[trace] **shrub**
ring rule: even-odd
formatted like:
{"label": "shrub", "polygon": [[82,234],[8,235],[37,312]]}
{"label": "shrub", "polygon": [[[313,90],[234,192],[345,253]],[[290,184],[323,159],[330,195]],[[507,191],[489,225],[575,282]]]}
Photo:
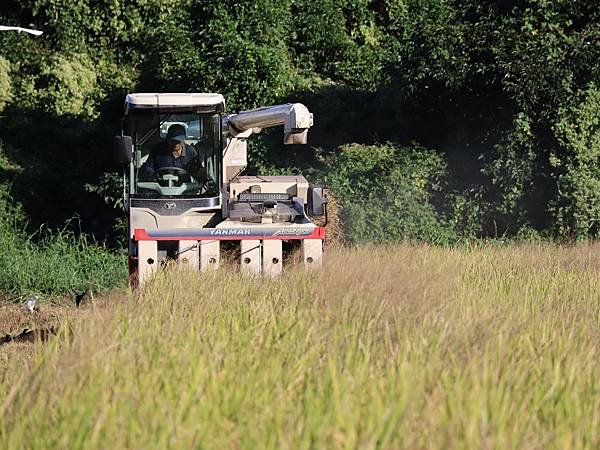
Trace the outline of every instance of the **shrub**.
{"label": "shrub", "polygon": [[557,181],[557,197],[551,206],[551,211],[555,214],[557,234],[564,237],[584,238],[589,236],[600,237],[600,111],[598,107],[600,103],[600,90],[592,83],[589,88],[583,93],[581,102],[573,108],[561,111],[563,116],[554,128],[557,140],[561,147],[550,158],[550,165],[558,172]]}
{"label": "shrub", "polygon": [[72,56],[58,55],[53,56],[42,68],[42,74],[48,86],[47,90],[41,93],[44,104],[48,106],[49,111],[58,115],[75,115],[92,118],[97,115],[94,95],[97,96],[96,70],[90,58],[84,54],[77,54]]}
{"label": "shrub", "polygon": [[343,146],[335,157],[327,180],[342,204],[342,217],[349,240],[353,242],[366,241],[385,242],[399,240],[410,240],[446,243],[457,238],[456,234],[436,210],[434,203],[441,190],[446,167],[444,159],[439,153],[419,146],[401,147],[389,143],[384,145],[370,146],[355,144]]}
{"label": "shrub", "polygon": [[0,57],[0,111],[2,111],[12,98],[12,87],[10,77],[10,63],[6,58]]}

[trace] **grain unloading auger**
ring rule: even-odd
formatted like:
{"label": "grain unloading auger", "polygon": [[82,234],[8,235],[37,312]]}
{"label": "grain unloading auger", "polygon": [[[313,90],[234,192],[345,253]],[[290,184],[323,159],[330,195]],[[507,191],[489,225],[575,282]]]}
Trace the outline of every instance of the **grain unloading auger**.
{"label": "grain unloading auger", "polygon": [[284,125],[284,144],[306,144],[308,129],[312,126],[313,116],[304,105],[296,103],[265,107],[236,114],[224,114],[225,102],[221,94],[189,93],[135,93],[126,96],[122,135],[115,138],[115,157],[128,168],[124,174],[124,197],[128,218],[129,246],[129,267],[131,279],[141,286],[166,260],[174,260],[181,264],[203,271],[219,267],[222,248],[237,252],[242,272],[275,276],[281,273],[285,256],[296,249],[300,252],[303,264],[310,268],[321,266],[324,231],[310,220],[325,216],[326,201],[321,186],[311,186],[303,176],[241,176],[247,165],[247,139],[262,128]]}

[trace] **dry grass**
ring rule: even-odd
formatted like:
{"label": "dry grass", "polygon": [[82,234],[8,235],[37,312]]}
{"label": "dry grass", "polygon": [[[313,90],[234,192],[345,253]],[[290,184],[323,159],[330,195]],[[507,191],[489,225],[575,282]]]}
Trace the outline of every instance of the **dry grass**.
{"label": "dry grass", "polygon": [[346,242],[346,240],[341,221],[341,205],[333,193],[330,189],[325,189],[324,193],[327,200],[326,215],[322,220],[315,220],[315,225],[326,227],[325,249],[329,250],[343,246]]}
{"label": "dry grass", "polygon": [[[76,308],[72,298],[68,297],[41,300],[37,311],[33,313],[28,312],[22,303],[16,303],[7,299],[0,301],[0,372],[6,372],[6,376],[13,376],[31,363],[38,342],[32,342],[28,339],[24,340],[18,338],[25,332],[32,331],[32,337],[38,338],[40,334],[51,330],[51,335],[58,332],[67,333],[75,322],[95,321],[98,315],[111,316],[116,306],[122,301],[124,294],[115,291],[111,294],[98,297],[87,297],[80,308]],[[16,365],[19,370],[14,371]],[[7,371],[10,367],[14,370]],[[9,337],[14,340],[9,341]]]}
{"label": "dry grass", "polygon": [[229,273],[199,275],[171,270],[159,276],[136,298],[116,295],[111,301],[117,305],[101,313],[90,307],[89,317],[70,320],[68,330],[37,349],[26,370],[7,369],[0,387],[0,447],[7,448],[554,448],[598,448],[600,444],[600,364],[597,357],[600,340],[600,246],[568,248],[547,246],[483,247],[444,249],[424,246],[368,247],[331,251],[324,271],[312,275],[293,270],[278,280],[248,279]]}

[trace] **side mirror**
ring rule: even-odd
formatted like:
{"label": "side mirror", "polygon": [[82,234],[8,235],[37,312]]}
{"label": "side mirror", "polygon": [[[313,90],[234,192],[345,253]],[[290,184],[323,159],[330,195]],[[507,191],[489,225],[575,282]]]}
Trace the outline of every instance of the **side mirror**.
{"label": "side mirror", "polygon": [[132,159],[133,149],[132,140],[131,136],[115,136],[114,143],[114,158],[116,163],[123,164],[129,164]]}

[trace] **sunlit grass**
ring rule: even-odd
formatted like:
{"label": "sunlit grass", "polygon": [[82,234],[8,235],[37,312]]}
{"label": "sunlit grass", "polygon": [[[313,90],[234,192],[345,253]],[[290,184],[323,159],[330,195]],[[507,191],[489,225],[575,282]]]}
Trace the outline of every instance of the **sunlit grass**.
{"label": "sunlit grass", "polygon": [[34,236],[28,236],[24,233],[13,230],[5,224],[0,223],[0,293],[14,296],[36,294],[72,294],[73,290],[84,290],[105,291],[116,286],[123,285],[127,273],[125,252],[116,253],[99,244],[92,242],[84,235],[77,236],[73,233],[65,230],[52,232],[43,231]]}
{"label": "sunlit grass", "polygon": [[600,365],[597,358],[600,341],[600,247],[561,248],[550,246],[480,247],[453,249],[398,246],[387,248],[368,247],[330,252],[324,271],[312,275],[293,270],[278,280],[249,279],[230,273],[199,275],[174,271],[163,272],[139,297],[120,297],[109,315],[105,309],[72,323],[69,329],[37,352],[29,370],[18,373],[7,371],[0,387],[0,448],[15,448],[545,448],[598,448],[600,444]]}

